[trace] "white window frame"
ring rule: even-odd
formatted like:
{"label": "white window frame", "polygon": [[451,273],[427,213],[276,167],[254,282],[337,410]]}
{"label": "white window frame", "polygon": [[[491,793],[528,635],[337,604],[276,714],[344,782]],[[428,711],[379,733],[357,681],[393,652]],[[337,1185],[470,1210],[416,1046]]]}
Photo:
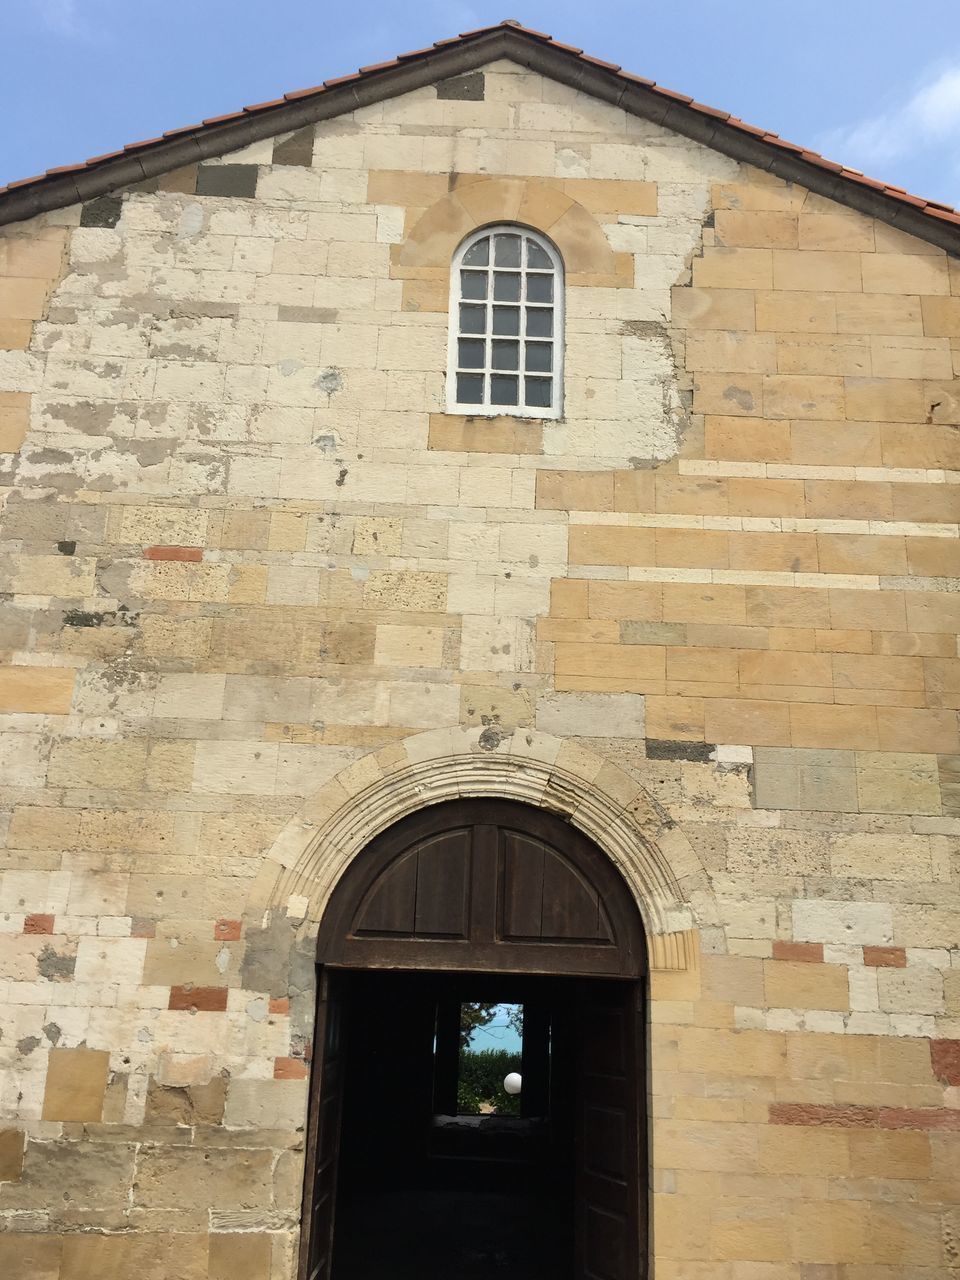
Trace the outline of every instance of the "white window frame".
{"label": "white window frame", "polygon": [[[465,416],[480,417],[502,416],[556,420],[562,418],[563,406],[564,299],[564,268],[562,258],[554,245],[543,235],[521,224],[503,223],[483,227],[469,234],[458,247],[451,263],[449,305],[447,382],[446,398],[447,412]],[[553,403],[550,407],[517,405],[495,405],[490,402],[490,375],[492,371],[492,288],[486,301],[487,319],[485,334],[460,334],[460,303],[475,304],[480,300],[462,298],[460,273],[465,255],[476,242],[499,233],[517,235],[532,241],[550,258],[554,280],[553,315],[553,336],[549,339],[534,338],[536,342],[549,341],[552,345],[552,363]],[[457,397],[459,341],[460,336],[485,341],[485,364],[477,372],[484,374],[485,395],[483,403],[460,403]],[[521,255],[521,273],[520,310],[522,319],[526,303],[527,267]],[[525,333],[522,324],[519,337],[521,357],[519,361],[520,395],[522,401]],[[487,268],[492,273],[493,263]]]}

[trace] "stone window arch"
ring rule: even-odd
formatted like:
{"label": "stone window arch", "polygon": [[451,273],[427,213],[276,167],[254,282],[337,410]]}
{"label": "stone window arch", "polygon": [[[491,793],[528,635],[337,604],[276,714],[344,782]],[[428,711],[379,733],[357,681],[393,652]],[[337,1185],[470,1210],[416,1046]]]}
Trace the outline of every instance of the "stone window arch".
{"label": "stone window arch", "polygon": [[475,230],[463,240],[454,254],[451,268],[447,392],[447,412],[474,415],[507,415],[559,419],[562,409],[564,266],[558,250],[547,238],[520,224],[502,223]]}

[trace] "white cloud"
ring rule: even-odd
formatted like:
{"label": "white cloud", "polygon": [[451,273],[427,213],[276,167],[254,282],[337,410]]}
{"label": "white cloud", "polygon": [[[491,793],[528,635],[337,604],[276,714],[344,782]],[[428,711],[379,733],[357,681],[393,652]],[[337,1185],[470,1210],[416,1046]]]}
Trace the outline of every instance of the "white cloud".
{"label": "white cloud", "polygon": [[84,34],[78,9],[78,0],[35,0],[37,12],[43,25],[56,34],[73,37]]}
{"label": "white cloud", "polygon": [[940,148],[954,140],[960,141],[960,60],[930,76],[905,99],[890,101],[880,113],[832,131],[822,140],[822,149],[833,159],[869,170],[870,166]]}

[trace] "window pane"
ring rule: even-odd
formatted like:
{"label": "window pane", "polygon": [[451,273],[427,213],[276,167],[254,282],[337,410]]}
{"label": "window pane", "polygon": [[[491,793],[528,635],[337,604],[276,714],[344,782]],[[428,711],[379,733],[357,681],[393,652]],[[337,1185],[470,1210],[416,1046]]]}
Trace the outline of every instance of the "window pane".
{"label": "window pane", "polygon": [[484,237],[471,246],[464,255],[462,263],[466,266],[487,266],[489,259],[489,237]]}
{"label": "window pane", "polygon": [[457,379],[457,399],[460,404],[481,404],[483,399],[483,375],[469,374],[458,374]]}
{"label": "window pane", "polygon": [[517,370],[519,366],[519,342],[494,341],[492,363],[494,369],[507,370]]}
{"label": "window pane", "polygon": [[481,340],[469,339],[461,339],[459,341],[458,363],[461,368],[474,369],[482,369],[484,365],[485,342]]}
{"label": "window pane", "polygon": [[478,271],[461,271],[461,294],[463,298],[474,299],[484,299],[487,295],[487,273]]}
{"label": "window pane", "polygon": [[514,376],[497,375],[493,374],[491,378],[491,403],[497,405],[516,405],[518,401],[518,378]]}
{"label": "window pane", "polygon": [[520,315],[518,307],[502,306],[494,306],[493,311],[493,334],[508,336],[516,336],[520,333],[519,323]]}
{"label": "window pane", "polygon": [[530,337],[552,337],[553,331],[553,314],[551,309],[528,309],[526,319],[526,334]]}
{"label": "window pane", "polygon": [[535,241],[527,240],[527,265],[532,268],[548,269],[553,265],[547,253]]}
{"label": "window pane", "polygon": [[485,330],[485,320],[486,310],[485,306],[461,305],[460,310],[460,332],[471,334],[482,334]]}
{"label": "window pane", "polygon": [[494,299],[497,301],[518,302],[520,297],[520,273],[495,272],[494,277]]}
{"label": "window pane", "polygon": [[495,236],[495,265],[499,267],[520,267],[520,249],[521,241],[519,235],[504,234]]}
{"label": "window pane", "polygon": [[539,302],[550,303],[553,299],[553,275],[530,275],[527,279],[527,297],[530,302]]}
{"label": "window pane", "polygon": [[[525,355],[525,367],[527,371],[538,372],[552,372],[552,344],[531,342],[527,344]],[[465,363],[461,358],[461,364]]]}
{"label": "window pane", "polygon": [[525,399],[527,407],[540,407],[547,408],[551,406],[552,400],[552,380],[547,378],[539,378],[527,377],[525,383]]}

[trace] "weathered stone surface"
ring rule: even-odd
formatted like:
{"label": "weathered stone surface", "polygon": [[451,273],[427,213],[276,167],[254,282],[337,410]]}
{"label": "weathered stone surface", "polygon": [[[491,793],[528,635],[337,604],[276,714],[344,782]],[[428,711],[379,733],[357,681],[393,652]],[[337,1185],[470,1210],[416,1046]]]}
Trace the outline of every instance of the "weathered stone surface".
{"label": "weathered stone surface", "polygon": [[[502,60],[0,231],[0,455],[3,463],[0,771],[8,815],[0,828],[0,961],[5,1127],[0,1138],[0,1274],[34,1280],[121,1276],[290,1280],[295,1273],[320,912],[341,871],[392,818],[457,795],[505,795],[559,812],[611,856],[644,917],[652,972],[642,1087],[651,1121],[653,1273],[677,1280],[932,1280],[956,1266],[958,959],[957,500],[957,264],[935,246],[512,61]],[[444,413],[451,258],[465,234],[515,220],[546,235],[564,259],[563,414],[557,420]]]}
{"label": "weathered stone surface", "polygon": [[20,1182],[0,1185],[0,1210],[42,1210],[54,1217],[103,1209],[116,1209],[119,1213],[127,1203],[134,1176],[134,1146],[116,1142],[97,1143],[62,1140],[30,1141],[25,1152],[22,1178]]}
{"label": "weathered stone surface", "polygon": [[142,1208],[159,1209],[191,1208],[199,1204],[208,1209],[251,1209],[271,1203],[271,1174],[273,1158],[269,1151],[168,1148],[143,1148],[139,1155],[134,1190],[134,1203]]}

